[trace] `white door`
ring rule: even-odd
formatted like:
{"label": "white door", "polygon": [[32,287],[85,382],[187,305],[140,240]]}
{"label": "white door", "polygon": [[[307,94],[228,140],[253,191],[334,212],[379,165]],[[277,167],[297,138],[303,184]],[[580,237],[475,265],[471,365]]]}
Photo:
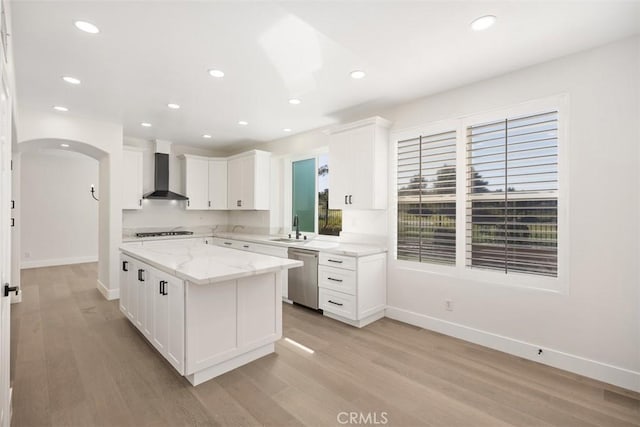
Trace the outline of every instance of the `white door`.
{"label": "white door", "polygon": [[209,195],[208,186],[209,178],[208,180],[209,163],[207,159],[188,158],[185,162],[185,181],[186,195],[189,199],[187,203],[187,209],[196,210],[207,210],[208,208]]}
{"label": "white door", "polygon": [[224,159],[215,160],[209,160],[209,181],[208,185],[209,195],[209,208],[213,210],[227,210],[227,161]]}
{"label": "white door", "polygon": [[167,342],[165,356],[174,367],[180,374],[184,374],[184,363],[185,339],[184,335],[185,327],[185,313],[184,282],[174,277],[166,277],[165,292],[163,298],[168,301],[166,309]]}
{"label": "white door", "polygon": [[330,167],[329,180],[329,209],[344,209],[348,207],[348,197],[350,193],[352,180],[351,174],[353,166],[361,160],[353,155],[351,148],[351,140],[349,132],[345,132],[332,135],[329,144],[329,163]]}
{"label": "white door", "polygon": [[168,338],[168,300],[167,295],[168,281],[166,275],[161,274],[151,274],[149,286],[151,291],[149,295],[149,301],[153,307],[153,311],[152,343],[161,354],[165,355]]}
{"label": "white door", "polygon": [[233,210],[241,209],[242,200],[242,189],[244,184],[244,180],[242,166],[242,158],[236,158],[228,161],[228,209]]}
{"label": "white door", "polygon": [[143,177],[143,152],[124,149],[123,154],[122,201],[122,209],[142,209]]}
{"label": "white door", "polygon": [[0,221],[0,282],[1,286],[0,297],[0,427],[9,426],[11,410],[10,373],[10,296],[5,296],[5,289],[11,286],[11,238],[10,234],[11,220],[10,202],[11,198],[11,104],[4,80],[0,78]]}

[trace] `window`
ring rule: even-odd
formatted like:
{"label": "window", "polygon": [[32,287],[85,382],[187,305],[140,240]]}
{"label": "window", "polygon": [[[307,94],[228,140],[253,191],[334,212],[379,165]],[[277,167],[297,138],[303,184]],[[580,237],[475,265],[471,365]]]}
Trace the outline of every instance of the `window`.
{"label": "window", "polygon": [[318,156],[292,162],[292,218],[298,215],[298,224],[300,231],[309,232],[317,232],[324,235],[339,235],[342,225],[342,211],[338,209],[328,209],[329,183],[329,166],[327,153]]}
{"label": "window", "polygon": [[[565,143],[561,143],[561,113],[567,104],[565,95],[552,98],[529,102],[501,111],[494,111],[436,123],[420,130],[410,129],[394,135],[397,146],[397,186],[396,259],[400,262],[420,263],[430,271],[499,283],[561,291],[567,283],[566,271],[559,267],[569,259],[566,247],[560,246],[559,230],[566,230],[566,211],[560,195],[560,161],[567,155]],[[517,283],[513,281],[513,273],[519,273]]]}
{"label": "window", "polygon": [[469,267],[552,276],[557,276],[558,184],[558,113],[554,111],[545,113],[474,125],[467,128],[467,151],[466,262]]}
{"label": "window", "polygon": [[415,138],[398,142],[398,157],[397,180],[398,189],[397,224],[397,258],[403,260],[434,263],[454,264],[456,257],[456,131],[449,131]]}

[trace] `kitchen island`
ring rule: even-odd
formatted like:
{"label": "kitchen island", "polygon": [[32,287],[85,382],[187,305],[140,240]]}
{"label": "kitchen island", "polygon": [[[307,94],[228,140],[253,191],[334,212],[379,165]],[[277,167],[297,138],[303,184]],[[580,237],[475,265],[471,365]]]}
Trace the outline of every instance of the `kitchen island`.
{"label": "kitchen island", "polygon": [[288,269],[302,267],[302,262],[208,245],[197,242],[190,243],[165,241],[147,245],[125,244],[121,245],[120,309],[127,317],[181,375],[185,376],[191,384],[196,385],[275,351],[274,343],[282,336],[281,283]]}

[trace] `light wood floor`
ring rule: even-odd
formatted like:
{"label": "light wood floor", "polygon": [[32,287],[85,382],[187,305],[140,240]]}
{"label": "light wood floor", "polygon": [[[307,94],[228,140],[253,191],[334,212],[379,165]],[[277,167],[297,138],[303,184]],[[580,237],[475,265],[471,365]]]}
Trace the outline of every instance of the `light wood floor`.
{"label": "light wood floor", "polygon": [[302,308],[284,305],[284,335],[316,351],[311,355],[281,340],[275,353],[194,388],[165,362],[118,310],[117,301],[105,301],[95,288],[96,264],[69,266],[24,270],[22,274],[23,303],[12,306],[12,369],[14,392],[13,426],[93,426],[270,425],[274,426],[297,425],[321,426],[338,424],[340,412],[358,412],[380,423],[388,419],[388,425],[491,426],[513,425],[530,426],[640,426],[640,400],[637,394],[385,318],[360,331]]}

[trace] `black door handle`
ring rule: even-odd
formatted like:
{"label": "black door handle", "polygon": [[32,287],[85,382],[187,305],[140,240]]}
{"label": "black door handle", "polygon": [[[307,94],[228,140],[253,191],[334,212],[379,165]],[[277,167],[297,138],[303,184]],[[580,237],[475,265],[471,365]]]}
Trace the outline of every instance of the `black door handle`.
{"label": "black door handle", "polygon": [[328,300],[328,302],[338,306],[343,306],[343,304],[341,303],[335,302],[331,300]]}
{"label": "black door handle", "polygon": [[146,281],[145,280],[143,276],[144,270],[142,269],[138,269],[138,280],[142,282]]}
{"label": "black door handle", "polygon": [[162,281],[163,285],[162,283],[162,295],[168,295],[168,293],[166,289],[166,286],[168,282],[166,281]]}
{"label": "black door handle", "polygon": [[127,267],[128,265],[128,261],[123,261],[122,264],[122,270],[126,272],[129,271]]}
{"label": "black door handle", "polygon": [[345,202],[344,203],[345,205],[348,204],[347,200],[348,196],[346,194],[345,196]]}
{"label": "black door handle", "polygon": [[348,200],[349,198],[349,204],[352,204],[352,195],[349,195]]}
{"label": "black door handle", "polygon": [[16,295],[18,295],[19,289],[17,286],[11,286],[7,283],[5,284],[4,285],[4,296],[7,297],[11,292],[15,292]]}
{"label": "black door handle", "polygon": [[165,295],[164,290],[164,286],[166,282],[162,280],[159,283],[159,292],[161,295]]}

